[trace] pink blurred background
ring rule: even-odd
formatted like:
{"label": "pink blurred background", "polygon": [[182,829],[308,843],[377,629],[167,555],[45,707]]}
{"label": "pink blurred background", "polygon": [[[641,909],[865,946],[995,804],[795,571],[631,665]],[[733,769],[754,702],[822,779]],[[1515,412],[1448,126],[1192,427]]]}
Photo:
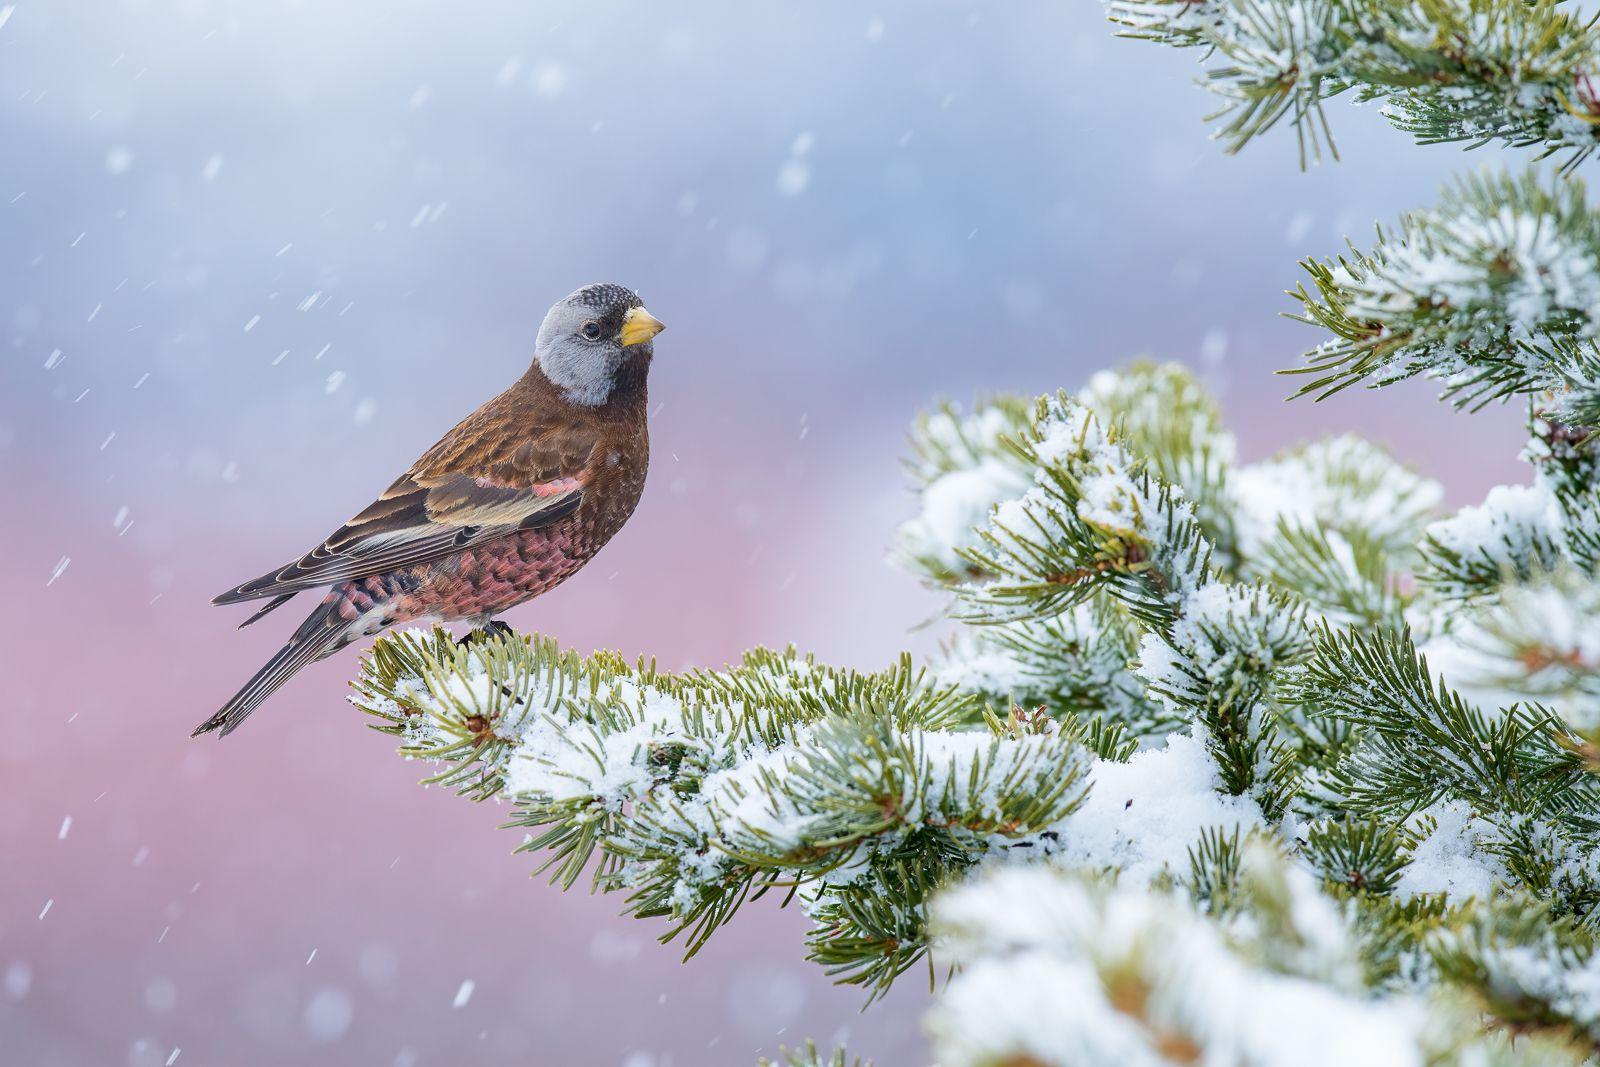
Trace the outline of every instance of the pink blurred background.
{"label": "pink blurred background", "polygon": [[1300,438],[1350,429],[1376,436],[1470,502],[1496,481],[1520,480],[1518,413],[1504,409],[1464,421],[1415,388],[1288,406],[1283,368],[1315,335],[1280,318],[1297,260],[1432,198],[1441,176],[1481,158],[1410,146],[1369,111],[1331,109],[1345,160],[1300,174],[1288,130],[1231,159],[1207,139],[1191,58],[1115,39],[1093,3],[694,4],[494,3],[448,14],[436,4],[166,1],[66,5],[20,0],[0,24],[0,564],[9,598],[0,618],[7,737],[0,749],[0,1060],[31,1064],[520,1064],[735,1065],[810,1035],[895,1064],[921,1061],[925,975],[870,1009],[803,960],[801,917],[758,902],[688,965],[612,901],[533,882],[498,809],[415,787],[426,768],[406,763],[343,701],[354,652],[308,670],[225,744],[187,736],[283,640],[287,616],[235,633],[243,612],[209,608],[211,594],[300,552],[361,506],[457,418],[522,371],[543,309],[579,284],[604,279],[636,286],[670,328],[658,344],[652,480],[634,521],[578,579],[510,617],[576,648],[655,654],[665,665],[721,664],[749,645],[795,643],[833,661],[871,667],[937,636],[910,630],[938,605],[881,557],[909,505],[896,468],[905,426],[920,405],[983,391],[1076,388],[1091,370],[1143,353],[1189,361],[1217,388],[1250,458]]}

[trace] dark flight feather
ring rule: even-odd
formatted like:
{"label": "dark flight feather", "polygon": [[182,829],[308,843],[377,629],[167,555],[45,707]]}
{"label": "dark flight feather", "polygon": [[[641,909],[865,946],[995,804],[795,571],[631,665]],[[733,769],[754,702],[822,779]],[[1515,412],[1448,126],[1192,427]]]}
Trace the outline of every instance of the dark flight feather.
{"label": "dark flight feather", "polygon": [[242,629],[256,622],[293,598],[297,594],[294,592],[288,592],[275,597],[257,610],[249,617],[240,624],[238,628]]}
{"label": "dark flight feather", "polygon": [[226,736],[239,726],[255,709],[305,665],[336,650],[347,640],[349,625],[338,613],[336,605],[323,603],[307,618],[289,641],[215,714],[194,730],[191,737],[218,730],[220,736]]}

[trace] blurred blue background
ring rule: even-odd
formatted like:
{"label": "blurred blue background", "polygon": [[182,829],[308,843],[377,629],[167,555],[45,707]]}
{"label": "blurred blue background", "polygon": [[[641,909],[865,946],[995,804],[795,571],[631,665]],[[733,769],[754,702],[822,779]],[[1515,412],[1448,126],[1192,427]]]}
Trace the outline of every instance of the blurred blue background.
{"label": "blurred blue background", "polygon": [[424,3],[143,0],[87,4],[20,0],[0,13],[0,551],[7,741],[0,748],[0,1027],[12,1063],[282,1063],[747,1064],[782,1041],[843,1036],[883,1064],[918,1062],[926,984],[915,977],[870,1011],[802,960],[801,917],[757,903],[687,966],[609,901],[531,883],[496,810],[430,792],[342,700],[354,653],[308,671],[225,745],[186,736],[278,645],[288,618],[235,634],[241,613],[209,608],[209,595],[300,552],[365,503],[456,419],[522,372],[547,305],[587,281],[625,282],[670,326],[656,348],[652,479],[633,523],[582,576],[510,617],[576,646],[715,666],[755,643],[795,644],[865,667],[935,638],[910,631],[937,603],[881,559],[909,505],[896,468],[907,420],[935,398],[1078,386],[1090,371],[1143,353],[1190,362],[1220,393],[1249,458],[1315,434],[1357,429],[1447,482],[1456,503],[1520,475],[1515,410],[1462,421],[1417,387],[1289,406],[1279,377],[1316,335],[1281,318],[1302,254],[1326,254],[1433,197],[1443,175],[1493,158],[1412,146],[1370,110],[1330,109],[1344,161],[1300,172],[1288,129],[1230,159],[1207,137],[1194,57],[1116,39],[1095,3]]}

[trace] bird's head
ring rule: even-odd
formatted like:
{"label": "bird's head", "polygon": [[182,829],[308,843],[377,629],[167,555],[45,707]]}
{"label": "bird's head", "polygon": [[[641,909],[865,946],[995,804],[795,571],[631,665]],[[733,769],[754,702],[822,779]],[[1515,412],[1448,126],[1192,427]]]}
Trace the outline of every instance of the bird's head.
{"label": "bird's head", "polygon": [[652,338],[665,327],[646,310],[639,296],[632,290],[613,284],[594,284],[580,289],[552,306],[538,332],[535,349],[535,365],[572,402],[588,406],[602,405],[618,390],[643,386],[653,352]]}

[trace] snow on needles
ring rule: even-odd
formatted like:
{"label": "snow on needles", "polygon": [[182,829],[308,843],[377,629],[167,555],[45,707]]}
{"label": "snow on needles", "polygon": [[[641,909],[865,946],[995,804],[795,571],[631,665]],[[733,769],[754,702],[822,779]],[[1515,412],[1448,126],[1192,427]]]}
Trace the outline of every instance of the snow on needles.
{"label": "snow on needles", "polygon": [[[682,849],[672,874],[677,904],[686,908],[740,856],[761,855],[781,859],[822,839],[873,852],[891,852],[900,836],[932,825],[967,841],[977,859],[1029,860],[1046,856],[1087,869],[1120,871],[1132,885],[1181,874],[1205,830],[1264,830],[1267,826],[1255,801],[1221,792],[1215,763],[1201,742],[1184,732],[1126,762],[1094,758],[1072,735],[1055,730],[1018,735],[992,733],[989,729],[912,729],[893,741],[848,717],[827,716],[787,729],[776,743],[750,736],[736,708],[722,715],[701,689],[674,694],[626,675],[609,676],[590,687],[552,672],[525,678],[526,688],[495,729],[510,751],[504,758],[504,791],[521,809],[585,820],[646,814]],[[471,657],[468,670],[430,692],[419,680],[406,686],[407,700],[428,709],[432,727],[415,727],[411,740],[421,745],[424,729],[441,730],[488,699],[490,675]],[[648,880],[657,856],[625,860],[624,880]],[[864,827],[850,822],[852,811],[868,812]],[[432,639],[424,630],[401,635],[417,641]],[[848,875],[827,880],[835,886],[852,880]]]}
{"label": "snow on needles", "polygon": [[1292,527],[1316,524],[1332,529],[1357,529],[1393,548],[1410,550],[1422,525],[1444,496],[1438,482],[1415,474],[1389,456],[1382,448],[1353,436],[1341,436],[1299,447],[1277,458],[1237,468],[1228,484],[1238,504],[1238,525],[1242,551],[1250,559],[1276,535],[1280,522]]}
{"label": "snow on needles", "polygon": [[512,794],[533,794],[559,801],[585,797],[610,810],[620,810],[622,803],[639,799],[655,780],[649,759],[652,746],[664,744],[703,745],[705,740],[686,728],[682,703],[666,695],[624,679],[603,683],[615,688],[615,692],[598,694],[599,701],[614,702],[621,711],[621,721],[607,728],[549,704],[550,689],[536,690],[528,694],[532,712],[501,731],[516,743],[506,772],[506,789]]}
{"label": "snow on needles", "polygon": [[1560,515],[1552,495],[1543,484],[1515,486],[1500,485],[1491,488],[1482,504],[1463,508],[1450,518],[1436,522],[1427,527],[1426,536],[1438,549],[1468,559],[1481,559],[1495,568],[1514,572],[1539,553],[1541,544],[1559,543]]}
{"label": "snow on needles", "polygon": [[[1200,916],[1177,894],[1127,889],[1035,868],[1003,871],[946,895],[936,906],[932,924],[947,952],[963,967],[929,1021],[943,1062],[958,1065],[998,1063],[1165,1065],[1176,1063],[1244,1063],[1273,1067],[1355,1064],[1410,1067],[1428,1064],[1427,1015],[1420,1003],[1399,995],[1374,1001],[1352,987],[1352,955],[1341,917],[1300,872],[1270,870],[1264,875],[1289,889],[1285,925],[1323,943],[1320,951],[1292,961],[1275,958],[1259,932],[1227,928]],[[1306,917],[1322,928],[1298,929]],[[1262,856],[1252,864],[1282,863]]]}
{"label": "snow on needles", "polygon": [[902,525],[898,534],[897,555],[905,560],[930,561],[949,572],[958,573],[968,566],[959,552],[974,545],[974,529],[986,521],[995,505],[1020,493],[1028,484],[1026,474],[995,457],[983,457],[971,468],[954,470],[938,475],[922,489],[920,514]]}
{"label": "snow on needles", "polygon": [[993,403],[965,416],[951,406],[926,416],[913,433],[913,445],[920,459],[911,469],[920,495],[920,514],[900,526],[891,559],[899,565],[942,582],[963,576],[970,566],[960,553],[976,544],[975,528],[983,525],[996,505],[1021,493],[1030,484],[1029,472],[1003,444],[1003,438],[1020,428],[1016,411]]}
{"label": "snow on needles", "polygon": [[1481,826],[1469,803],[1459,800],[1442,801],[1413,817],[1411,824],[1418,829],[1431,828],[1412,852],[1411,861],[1401,873],[1397,888],[1405,896],[1440,893],[1459,903],[1475,897],[1485,899],[1493,893],[1495,886],[1508,878],[1504,863],[1482,849],[1485,838],[1493,838],[1493,829]]}
{"label": "snow on needles", "polygon": [[1178,876],[1187,872],[1190,850],[1198,845],[1202,832],[1213,829],[1228,833],[1268,828],[1257,803],[1248,797],[1230,796],[1221,790],[1216,764],[1198,739],[1183,733],[1170,735],[1164,749],[1137,753],[1127,763],[1097,760],[1090,775],[1091,788],[1083,806],[1065,820],[1060,829],[1059,860],[1067,865],[1092,870],[1117,871],[1128,884],[1145,885],[1163,873]]}

